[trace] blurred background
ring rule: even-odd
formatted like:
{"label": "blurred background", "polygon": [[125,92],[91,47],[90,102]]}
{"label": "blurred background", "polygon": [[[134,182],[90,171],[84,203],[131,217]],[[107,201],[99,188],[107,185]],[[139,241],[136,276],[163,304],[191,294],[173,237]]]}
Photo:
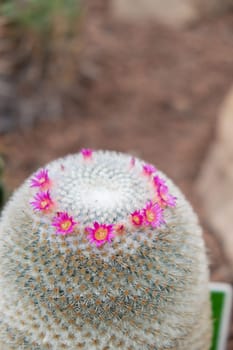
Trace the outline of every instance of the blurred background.
{"label": "blurred background", "polygon": [[[0,203],[5,198],[28,176],[39,167],[55,158],[79,151],[83,147],[129,152],[154,164],[172,178],[183,191],[198,213],[202,225],[210,261],[211,280],[233,283],[233,56],[233,0],[40,0],[0,0]],[[233,322],[227,349],[233,349]]]}

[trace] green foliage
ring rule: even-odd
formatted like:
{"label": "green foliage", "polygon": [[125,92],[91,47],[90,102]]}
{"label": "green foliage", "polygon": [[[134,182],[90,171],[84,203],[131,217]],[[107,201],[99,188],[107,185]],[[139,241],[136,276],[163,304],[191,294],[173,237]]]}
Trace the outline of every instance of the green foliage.
{"label": "green foliage", "polygon": [[12,22],[23,27],[30,28],[40,32],[47,32],[51,30],[52,25],[54,18],[58,17],[62,17],[69,22],[70,28],[74,22],[80,14],[81,8],[81,0],[19,0],[21,1],[13,0],[0,0],[0,14],[4,16]]}
{"label": "green foliage", "polygon": [[225,297],[225,293],[222,291],[212,291],[211,294],[212,309],[213,325],[213,332],[212,345],[211,350],[217,350],[218,338],[219,340],[220,334],[220,328],[222,315],[224,302]]}

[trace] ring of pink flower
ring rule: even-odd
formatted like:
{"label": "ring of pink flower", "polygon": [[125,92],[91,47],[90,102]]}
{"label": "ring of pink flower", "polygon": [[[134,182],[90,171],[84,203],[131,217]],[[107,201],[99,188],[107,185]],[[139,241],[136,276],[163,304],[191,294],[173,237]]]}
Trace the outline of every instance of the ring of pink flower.
{"label": "ring of pink flower", "polygon": [[[170,194],[167,186],[164,180],[156,174],[157,170],[152,164],[144,164],[142,167],[142,175],[147,177],[151,181],[155,191],[155,195],[154,199],[147,202],[143,208],[136,210],[129,215],[128,221],[131,226],[140,227],[150,227],[157,228],[164,224],[165,224],[164,215],[164,210],[168,207],[176,207],[176,197]],[[40,212],[44,214],[50,214],[54,212],[56,202],[51,197],[50,190],[54,182],[51,180],[47,169],[42,169],[35,174],[31,180],[31,187],[39,189],[30,203],[34,211]],[[126,226],[122,223],[112,224],[94,222],[91,226],[86,226],[84,230],[89,241],[99,247],[106,243],[106,242],[111,243],[115,235],[120,235],[125,233]],[[78,227],[80,223],[74,220],[73,216],[66,212],[58,211],[52,218],[51,224],[54,228],[57,235],[66,235],[73,234]],[[84,161],[92,160],[93,156],[93,150],[89,149],[82,149],[81,151]],[[129,165],[132,169],[135,165],[135,158],[131,158]],[[61,164],[61,170],[64,171],[64,166]]]}

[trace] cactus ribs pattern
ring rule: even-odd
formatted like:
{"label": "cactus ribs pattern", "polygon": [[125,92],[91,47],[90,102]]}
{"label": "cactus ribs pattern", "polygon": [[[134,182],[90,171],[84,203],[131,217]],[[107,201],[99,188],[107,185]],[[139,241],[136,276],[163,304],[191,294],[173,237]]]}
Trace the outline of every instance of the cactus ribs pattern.
{"label": "cactus ribs pattern", "polygon": [[[211,320],[208,287],[208,269],[202,233],[192,209],[178,189],[164,174],[140,160],[124,154],[106,151],[83,152],[60,159],[47,165],[39,177],[39,172],[25,182],[14,194],[4,209],[0,222],[0,344],[2,349],[48,350],[53,349],[114,350],[118,349],[131,350],[167,349],[186,350],[209,350],[211,334]],[[44,210],[30,205],[32,195],[36,196],[44,192],[53,204]],[[153,210],[159,211],[162,219],[156,224]],[[39,186],[30,187],[37,177]]]}

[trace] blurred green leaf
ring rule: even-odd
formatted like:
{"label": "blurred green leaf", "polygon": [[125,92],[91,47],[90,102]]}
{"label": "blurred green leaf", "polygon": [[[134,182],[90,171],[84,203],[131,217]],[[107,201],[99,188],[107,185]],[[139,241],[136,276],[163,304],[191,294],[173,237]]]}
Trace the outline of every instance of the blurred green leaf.
{"label": "blurred green leaf", "polygon": [[2,0],[0,3],[0,15],[5,16],[9,20],[17,24],[27,28],[31,28],[36,30],[40,32],[48,32],[51,28],[54,18],[59,15],[71,25],[74,24],[73,20],[80,16],[81,8],[81,0],[23,0],[19,1],[15,0]]}

